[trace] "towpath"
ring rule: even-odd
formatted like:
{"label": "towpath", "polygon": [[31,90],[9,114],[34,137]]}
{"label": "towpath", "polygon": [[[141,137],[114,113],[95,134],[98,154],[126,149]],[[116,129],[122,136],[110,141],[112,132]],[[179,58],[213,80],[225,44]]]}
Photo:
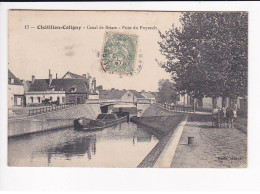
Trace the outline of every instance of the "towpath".
{"label": "towpath", "polygon": [[[247,167],[247,139],[246,122],[243,127],[241,127],[242,123],[236,122],[233,128],[215,128],[211,126],[210,118],[205,115],[190,115],[189,119],[185,126],[174,156],[170,167],[179,168],[186,168],[190,167],[195,168],[197,167],[202,168],[234,168]],[[194,137],[194,145],[187,145],[188,137]]]}

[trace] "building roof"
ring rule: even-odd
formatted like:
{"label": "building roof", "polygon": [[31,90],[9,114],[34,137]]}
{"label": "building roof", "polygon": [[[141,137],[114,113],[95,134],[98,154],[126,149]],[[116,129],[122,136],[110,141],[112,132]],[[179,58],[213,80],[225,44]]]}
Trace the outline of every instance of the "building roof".
{"label": "building roof", "polygon": [[[52,89],[53,87],[54,89],[54,91],[65,91],[65,93],[85,93],[87,92],[87,88],[85,83],[84,80],[80,79],[53,79],[51,84],[49,87],[48,81],[49,83],[49,79],[35,79],[33,83],[31,85],[28,91],[30,92],[35,91],[47,91]],[[75,92],[72,92],[71,90],[72,88],[76,88]]]}
{"label": "building roof", "polygon": [[131,92],[138,98],[144,98],[144,96],[142,96],[140,92],[138,92],[135,90],[128,90]]}
{"label": "building roof", "polygon": [[144,96],[146,98],[151,98],[149,99],[154,98],[156,97],[150,92],[143,92],[141,93],[143,97]]}
{"label": "building roof", "polygon": [[99,95],[100,99],[121,99],[121,97],[128,91],[126,90],[104,90],[100,91]]}
{"label": "building roof", "polygon": [[100,97],[100,99],[121,99],[124,94],[128,91],[132,93],[134,93],[132,94],[138,98],[143,98],[145,97],[141,95],[141,93],[134,90],[120,90],[116,89],[114,90],[104,90],[100,91],[99,95]]}
{"label": "building roof", "polygon": [[24,86],[24,90],[27,92],[29,90],[31,83],[31,81],[25,80],[22,81],[22,82]]}
{"label": "building roof", "polygon": [[64,77],[69,74],[72,78],[73,79],[84,79],[85,81],[89,81],[88,80],[90,76],[88,74],[88,77],[84,77],[84,76],[73,73],[69,71],[62,77],[62,79],[66,78]]}
{"label": "building roof", "polygon": [[[19,85],[23,85],[23,83],[11,72],[8,68],[8,84]],[[12,78],[14,80],[13,83],[11,82]]]}

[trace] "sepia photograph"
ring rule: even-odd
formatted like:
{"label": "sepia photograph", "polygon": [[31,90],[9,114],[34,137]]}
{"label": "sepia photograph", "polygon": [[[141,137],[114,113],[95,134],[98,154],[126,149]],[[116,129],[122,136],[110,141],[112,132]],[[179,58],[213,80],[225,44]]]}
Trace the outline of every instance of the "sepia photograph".
{"label": "sepia photograph", "polygon": [[248,11],[146,11],[42,10],[9,9],[8,14],[8,124],[7,166],[12,167],[76,167],[119,168],[248,168],[248,163],[248,36]]}

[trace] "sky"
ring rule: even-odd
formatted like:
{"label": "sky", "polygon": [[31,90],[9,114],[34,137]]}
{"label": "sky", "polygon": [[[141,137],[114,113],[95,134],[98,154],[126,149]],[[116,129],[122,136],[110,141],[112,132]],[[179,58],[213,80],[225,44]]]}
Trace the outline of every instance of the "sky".
{"label": "sky", "polygon": [[[88,73],[97,80],[97,85],[102,85],[104,89],[116,88],[119,89],[133,89],[139,91],[143,90],[150,91],[157,91],[158,87],[158,81],[161,79],[170,79],[170,74],[165,72],[158,64],[155,59],[162,60],[166,59],[160,54],[158,42],[160,39],[158,31],[164,32],[172,28],[172,24],[178,27],[180,14],[179,12],[163,12],[105,11],[21,11],[9,10],[9,43],[8,67],[19,79],[31,80],[32,75],[39,79],[48,78],[48,72],[50,68],[54,78],[57,75],[59,79],[68,71],[81,75]],[[136,60],[135,65],[139,62],[142,66],[141,71],[132,76],[109,74],[102,69],[100,62],[102,60],[101,55],[104,45],[106,32],[117,32],[138,36]],[[42,29],[47,26],[64,26],[65,24],[68,28],[77,27],[77,29]],[[152,27],[150,30],[145,27]],[[133,29],[134,26],[139,28]],[[116,29],[111,27],[118,27]]]}

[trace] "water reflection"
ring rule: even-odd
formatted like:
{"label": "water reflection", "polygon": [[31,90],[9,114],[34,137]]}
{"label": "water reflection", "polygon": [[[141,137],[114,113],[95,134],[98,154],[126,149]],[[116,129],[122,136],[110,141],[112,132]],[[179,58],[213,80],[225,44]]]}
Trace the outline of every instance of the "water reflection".
{"label": "water reflection", "polygon": [[48,164],[52,163],[51,162],[52,153],[53,154],[58,155],[60,154],[64,156],[67,160],[69,160],[75,156],[80,156],[82,157],[87,154],[88,159],[90,159],[92,158],[92,154],[95,155],[96,153],[96,137],[94,136],[89,136],[85,137],[81,137],[76,139],[72,142],[67,143],[63,145],[55,147],[53,147],[47,150],[48,160]]}
{"label": "water reflection", "polygon": [[26,137],[10,139],[8,145],[8,152],[9,150],[8,161],[9,165],[14,166],[69,166],[104,167],[136,167],[157,143],[158,139],[152,134],[145,129],[136,125],[133,123],[124,123],[99,131],[88,132],[78,131],[74,131],[73,129],[69,129],[48,133],[34,135]]}

